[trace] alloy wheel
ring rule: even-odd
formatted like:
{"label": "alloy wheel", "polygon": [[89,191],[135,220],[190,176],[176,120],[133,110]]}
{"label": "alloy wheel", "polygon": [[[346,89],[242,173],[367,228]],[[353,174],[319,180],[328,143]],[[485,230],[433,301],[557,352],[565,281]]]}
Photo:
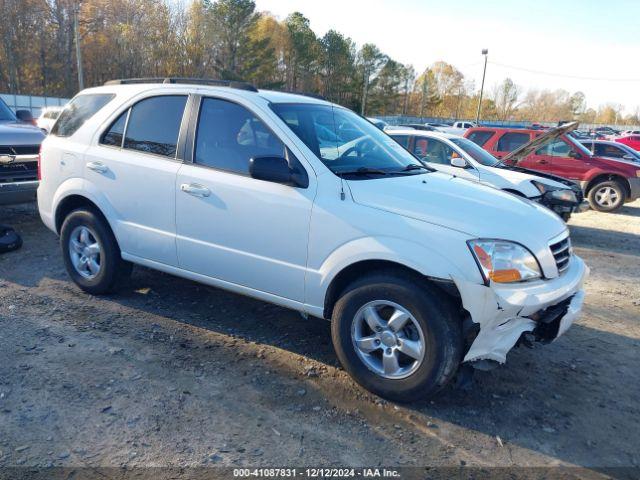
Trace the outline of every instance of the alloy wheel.
{"label": "alloy wheel", "polygon": [[78,274],[87,279],[93,279],[100,274],[102,262],[102,256],[101,247],[94,232],[86,226],[81,225],[75,228],[71,233],[68,246],[71,262]]}
{"label": "alloy wheel", "polygon": [[389,379],[398,379],[405,378],[414,373],[421,365],[425,357],[426,344],[423,332],[418,322],[408,310],[400,305],[386,300],[377,300],[368,303],[361,307],[354,317],[351,330],[352,341],[357,355],[368,368],[379,376]]}
{"label": "alloy wheel", "polygon": [[613,188],[609,186],[605,186],[598,189],[595,194],[595,199],[598,204],[599,205],[606,208],[611,208],[618,204],[620,198],[618,192]]}

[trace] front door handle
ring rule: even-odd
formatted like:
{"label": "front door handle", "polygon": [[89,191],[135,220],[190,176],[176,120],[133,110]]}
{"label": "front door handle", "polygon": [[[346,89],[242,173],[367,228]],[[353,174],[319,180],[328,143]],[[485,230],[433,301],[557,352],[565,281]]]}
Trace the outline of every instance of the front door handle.
{"label": "front door handle", "polygon": [[206,197],[210,196],[211,192],[208,188],[202,185],[198,184],[190,183],[192,184],[181,184],[181,191],[197,197]]}
{"label": "front door handle", "polygon": [[101,162],[95,161],[93,162],[88,162],[86,166],[90,169],[96,172],[101,173],[105,173],[108,171],[108,167],[104,164]]}
{"label": "front door handle", "polygon": [[546,160],[542,159],[537,163],[543,164],[547,164],[550,163]]}

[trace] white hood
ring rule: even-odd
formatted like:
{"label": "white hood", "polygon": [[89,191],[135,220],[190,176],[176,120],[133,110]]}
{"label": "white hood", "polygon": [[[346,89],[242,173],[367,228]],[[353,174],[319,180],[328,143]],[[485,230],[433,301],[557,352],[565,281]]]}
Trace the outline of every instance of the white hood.
{"label": "white hood", "polygon": [[527,246],[534,237],[548,240],[559,235],[566,230],[566,226],[558,216],[546,208],[526,199],[496,189],[438,172],[427,174],[354,181],[348,181],[355,202],[364,205],[460,231],[476,238],[497,238],[516,241]]}
{"label": "white hood", "polygon": [[534,172],[527,173],[511,170],[507,168],[489,167],[485,167],[480,172],[480,180],[485,183],[498,187],[502,189],[507,189],[511,188],[520,191],[529,197],[535,197],[540,195],[540,191],[531,183],[534,180],[542,184],[547,185],[556,189],[570,189],[566,185],[551,179],[536,176]]}

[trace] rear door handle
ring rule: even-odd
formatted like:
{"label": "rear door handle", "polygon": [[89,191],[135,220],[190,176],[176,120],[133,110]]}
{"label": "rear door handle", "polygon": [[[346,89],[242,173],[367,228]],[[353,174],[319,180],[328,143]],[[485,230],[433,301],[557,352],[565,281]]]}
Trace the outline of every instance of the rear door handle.
{"label": "rear door handle", "polygon": [[96,162],[88,162],[86,166],[90,169],[96,172],[101,173],[105,173],[108,171],[108,167],[101,162],[94,161]]}
{"label": "rear door handle", "polygon": [[211,192],[208,188],[202,185],[198,184],[190,183],[192,184],[181,184],[181,191],[197,197],[206,197],[210,196]]}

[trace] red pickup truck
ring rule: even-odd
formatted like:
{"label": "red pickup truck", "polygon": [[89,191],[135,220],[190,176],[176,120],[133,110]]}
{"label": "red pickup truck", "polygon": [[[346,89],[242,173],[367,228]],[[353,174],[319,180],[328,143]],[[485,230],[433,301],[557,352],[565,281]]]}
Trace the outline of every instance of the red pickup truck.
{"label": "red pickup truck", "polygon": [[590,151],[566,134],[577,126],[575,122],[548,131],[514,128],[475,127],[468,130],[464,136],[506,163],[537,171],[551,173],[579,183],[589,201],[591,208],[595,210],[609,212],[619,209],[626,202],[632,201],[640,197],[640,164],[637,163],[594,156]]}

